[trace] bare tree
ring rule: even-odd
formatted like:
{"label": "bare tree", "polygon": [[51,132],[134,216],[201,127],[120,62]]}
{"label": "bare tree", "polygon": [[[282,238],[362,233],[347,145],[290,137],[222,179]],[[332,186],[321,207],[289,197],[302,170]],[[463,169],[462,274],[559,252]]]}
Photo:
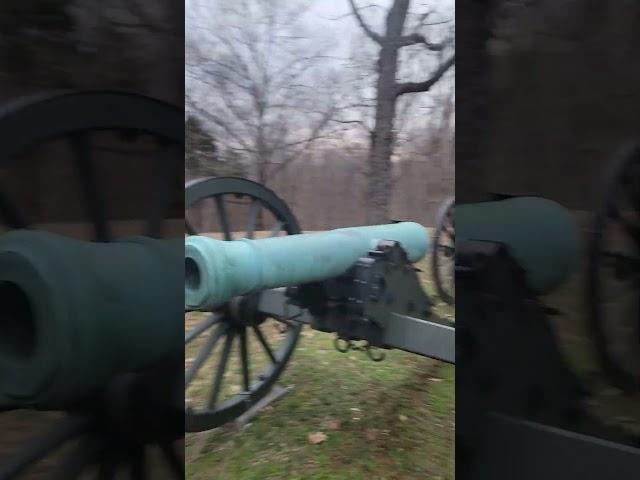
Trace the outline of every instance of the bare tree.
{"label": "bare tree", "polygon": [[187,80],[194,88],[187,88],[186,107],[211,125],[216,140],[222,145],[241,154],[254,167],[253,176],[261,183],[266,184],[288,164],[304,155],[305,151],[317,141],[331,136],[338,126],[334,120],[343,109],[342,100],[335,87],[338,83],[335,69],[326,66],[328,44],[309,31],[302,20],[306,12],[307,2],[245,0],[221,2],[217,25],[206,25],[206,33],[187,40]]}
{"label": "bare tree", "polygon": [[[409,93],[428,92],[455,63],[455,53],[444,54],[453,48],[453,36],[449,35],[440,41],[434,42],[423,32],[435,23],[430,21],[431,11],[418,15],[417,24],[411,32],[405,32],[409,12],[410,0],[394,0],[390,8],[386,11],[384,33],[378,33],[368,24],[354,0],[349,0],[352,13],[366,36],[379,47],[377,63],[376,104],[374,127],[371,137],[368,163],[369,169],[367,196],[368,200],[367,221],[372,224],[389,222],[390,218],[390,204],[392,185],[391,159],[395,142],[394,122],[397,114],[397,103],[400,97]],[[439,58],[438,64],[427,77],[415,82],[398,82],[401,48],[419,45],[425,52],[430,52]]]}

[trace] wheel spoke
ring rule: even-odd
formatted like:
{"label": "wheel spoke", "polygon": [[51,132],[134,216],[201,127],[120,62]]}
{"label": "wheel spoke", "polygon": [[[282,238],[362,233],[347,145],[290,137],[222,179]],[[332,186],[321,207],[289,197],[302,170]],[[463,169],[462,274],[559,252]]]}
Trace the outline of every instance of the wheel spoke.
{"label": "wheel spoke", "polygon": [[95,240],[99,242],[107,242],[111,240],[111,236],[107,224],[107,218],[108,214],[104,200],[104,192],[98,179],[98,173],[91,152],[91,142],[87,132],[81,132],[70,137],[71,147],[74,154],[74,160],[78,174],[82,183],[83,192],[89,210],[89,214],[93,220]]}
{"label": "wheel spoke", "polygon": [[130,480],[144,480],[146,477],[145,458],[145,454],[144,447],[138,446],[133,448],[130,457]]}
{"label": "wheel spoke", "polygon": [[216,314],[211,314],[202,322],[195,327],[185,335],[185,345],[190,343],[194,339],[211,327],[219,323],[222,317]]}
{"label": "wheel spoke", "polygon": [[625,217],[621,213],[617,207],[613,206],[610,211],[612,218],[618,222],[622,226],[629,236],[637,242],[640,243],[640,227],[632,223]]}
{"label": "wheel spoke", "polygon": [[55,450],[68,440],[87,431],[91,426],[91,422],[88,418],[82,417],[71,416],[64,418],[53,425],[48,432],[36,439],[31,443],[29,448],[21,452],[21,454],[11,461],[6,463],[0,467],[0,478],[14,478],[23,472],[30,466]]}
{"label": "wheel spoke", "polygon": [[199,370],[212,352],[217,342],[227,329],[226,325],[222,324],[217,329],[215,332],[211,333],[207,343],[202,347],[193,363],[185,374],[185,389],[189,385]]}
{"label": "wheel spoke", "polygon": [[24,217],[19,212],[15,205],[4,194],[0,189],[0,220],[12,229],[20,229],[27,228],[28,224]]}
{"label": "wheel spoke", "polygon": [[114,479],[117,471],[118,464],[117,460],[113,454],[106,454],[102,460],[99,467],[98,474],[98,480],[110,480]]}
{"label": "wheel spoke", "polygon": [[624,253],[608,251],[602,251],[601,254],[606,257],[629,263],[638,266],[640,261],[640,257],[635,256]]}
{"label": "wheel spoke", "polygon": [[217,368],[213,385],[208,403],[208,408],[211,409],[216,405],[220,392],[227,366],[235,333],[232,329],[229,329],[227,335],[222,355]]}
{"label": "wheel spoke", "polygon": [[243,328],[240,332],[240,354],[241,358],[243,379],[244,391],[247,392],[250,390],[250,375],[249,370],[250,370],[248,354],[247,343],[247,338],[246,329]]}
{"label": "wheel spoke", "polygon": [[150,202],[146,234],[151,237],[157,238],[162,235],[163,219],[170,208],[172,185],[175,179],[175,171],[179,162],[174,161],[178,154],[174,145],[163,149],[158,160],[152,184],[154,187],[150,196]]}
{"label": "wheel spoke", "polygon": [[449,258],[453,255],[455,251],[455,247],[448,245],[444,245],[440,244],[439,246],[440,250],[444,253],[447,258]]}
{"label": "wheel spoke", "polygon": [[625,253],[608,251],[601,251],[600,254],[606,259],[611,261],[609,267],[613,269],[618,280],[631,282],[640,278],[640,257]]}
{"label": "wheel spoke", "polygon": [[284,225],[283,222],[279,221],[272,227],[269,237],[274,237],[278,236]]}
{"label": "wheel spoke", "polygon": [[261,208],[261,203],[256,199],[252,199],[250,206],[247,227],[246,238],[252,239],[254,238],[255,230],[259,212]]}
{"label": "wheel spoke", "polygon": [[87,468],[99,461],[99,458],[104,448],[103,442],[95,438],[90,438],[80,442],[76,448],[70,451],[51,477],[56,480],[67,480],[79,478],[81,474],[85,472]]}
{"label": "wheel spoke", "polygon": [[[185,409],[185,428],[189,431],[202,431],[217,427],[235,418],[266,395],[270,387],[281,374],[295,347],[300,331],[300,324],[286,321],[291,327],[283,342],[277,345],[264,328],[254,334],[259,337],[255,343],[249,325],[229,325],[225,341],[220,340],[206,367],[198,375],[198,385],[202,378],[206,383],[206,390],[193,387],[193,403],[190,394]],[[206,211],[211,211],[218,218],[211,227],[207,226],[204,230],[218,232],[217,238],[228,240],[241,236],[251,238],[262,236],[262,230],[271,237],[301,233],[295,217],[286,205],[269,190],[253,182],[237,178],[210,178],[186,185],[185,198],[185,208],[186,212],[204,200],[208,203]],[[265,370],[256,383],[259,365],[250,356],[249,348],[259,349],[258,356],[264,355]],[[244,218],[239,225],[233,219],[238,204],[244,209]],[[196,216],[187,218],[197,227]],[[236,356],[236,338],[239,344],[238,356]],[[230,373],[236,378],[231,386]],[[205,339],[203,335],[198,342],[204,344]]]}
{"label": "wheel spoke", "polygon": [[163,456],[168,465],[175,476],[176,479],[182,480],[184,477],[184,464],[177,453],[175,448],[171,445],[165,444],[161,444],[160,447]]}
{"label": "wheel spoke", "polygon": [[633,167],[631,167],[627,175],[623,176],[622,180],[621,182],[625,190],[625,192],[628,196],[631,204],[637,211],[640,211],[640,162],[636,162],[636,170],[637,171],[633,172]]}
{"label": "wheel spoke", "polygon": [[272,362],[273,364],[278,363],[273,352],[266,340],[263,333],[260,329],[258,325],[253,325],[253,329],[259,341]]}
{"label": "wheel spoke", "polygon": [[446,225],[443,227],[443,231],[446,235],[448,237],[455,242],[455,229],[450,225]]}
{"label": "wheel spoke", "polygon": [[222,195],[215,196],[215,201],[219,222],[220,227],[224,235],[224,240],[231,240],[233,239],[230,228],[226,209]]}
{"label": "wheel spoke", "polygon": [[189,235],[197,235],[197,232],[188,220],[185,219],[186,230]]}

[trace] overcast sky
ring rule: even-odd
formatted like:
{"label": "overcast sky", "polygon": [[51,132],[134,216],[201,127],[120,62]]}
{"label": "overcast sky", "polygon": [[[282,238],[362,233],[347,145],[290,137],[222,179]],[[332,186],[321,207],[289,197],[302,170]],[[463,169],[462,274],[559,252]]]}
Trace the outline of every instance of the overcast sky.
{"label": "overcast sky", "polygon": [[[354,35],[363,35],[352,14],[348,0],[314,0],[312,11],[315,16],[312,21],[320,26],[327,25],[324,27],[341,33],[335,37],[337,41],[336,51],[347,54],[351,40]],[[437,16],[444,18],[453,18],[455,0],[437,0],[429,1],[413,0],[411,4],[411,11],[422,12],[429,8],[434,8],[438,11]],[[376,2],[371,2],[364,0],[355,0],[358,6],[377,5],[381,7],[372,7],[363,9],[362,14],[365,18],[370,19],[369,23],[374,30],[381,25],[382,15],[391,4],[393,0],[380,0]]]}
{"label": "overcast sky", "polygon": [[[339,58],[346,58],[350,56],[355,46],[367,45],[371,48],[372,56],[376,46],[365,35],[352,14],[348,0],[308,0],[312,6],[305,17],[306,28],[318,42],[330,42],[332,46],[331,51],[326,53],[336,58],[335,62],[340,62]],[[186,11],[185,22],[187,39],[199,43],[199,39],[205,39],[216,23],[216,13],[217,7],[227,4],[237,5],[237,0],[185,0]],[[455,0],[412,0],[410,10],[415,15],[430,10],[435,10],[434,14],[430,17],[430,21],[455,20]],[[385,14],[393,0],[380,0],[374,3],[368,0],[356,0],[356,5],[364,7],[360,12],[372,29],[381,33]],[[428,94],[411,95],[407,100],[412,103],[410,118],[416,118],[419,123],[423,112],[429,109],[433,103],[433,95],[442,89],[449,89],[453,79],[453,75],[448,75]],[[420,52],[420,58],[429,58],[430,66],[412,61],[407,63],[411,67],[408,72],[405,67],[402,80],[417,81],[424,80],[430,69],[434,68],[438,60]],[[199,103],[204,102],[211,98],[211,91],[200,82],[187,78],[186,87],[190,96]],[[373,97],[371,85],[362,89],[367,97]],[[448,26],[429,27],[429,32],[433,32],[438,28],[448,28]],[[408,25],[418,17],[414,16],[407,20]],[[307,0],[281,0],[301,3]],[[432,40],[436,41],[441,39],[436,35]],[[408,53],[408,49],[403,49],[403,53]]]}
{"label": "overcast sky", "polygon": [[[363,36],[362,32],[351,13],[348,0],[309,0],[312,6],[306,19],[312,29],[332,34],[335,44],[333,53],[337,56],[347,56],[350,51],[352,39],[356,36]],[[237,0],[185,0],[187,35],[194,32],[195,27],[204,28],[213,20],[214,6],[226,2],[233,2]],[[434,0],[430,1],[418,0],[413,0],[411,4],[411,11],[422,12],[430,8],[436,9],[436,13],[433,18],[450,19],[454,17],[455,0]],[[371,27],[375,29],[381,25],[382,16],[387,8],[392,4],[392,0],[381,0],[374,2],[355,0],[358,6],[376,5],[380,7],[370,7],[362,9],[362,15],[368,20]]]}

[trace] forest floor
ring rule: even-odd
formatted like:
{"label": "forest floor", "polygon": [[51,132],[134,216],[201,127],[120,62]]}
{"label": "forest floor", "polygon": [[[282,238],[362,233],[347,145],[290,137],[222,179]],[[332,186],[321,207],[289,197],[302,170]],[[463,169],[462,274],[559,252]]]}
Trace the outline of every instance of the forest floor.
{"label": "forest floor", "polygon": [[[193,480],[303,479],[308,480],[333,479],[340,480],[451,479],[455,478],[454,457],[455,417],[455,368],[450,365],[396,350],[388,351],[385,361],[374,363],[361,352],[338,353],[333,346],[333,336],[306,328],[287,368],[278,383],[284,387],[291,387],[292,391],[262,411],[242,431],[232,427],[222,427],[209,432],[186,435],[186,478]],[[453,308],[439,302],[433,291],[427,261],[417,265],[422,270],[421,281],[432,299],[437,303],[436,312],[453,320]]]}

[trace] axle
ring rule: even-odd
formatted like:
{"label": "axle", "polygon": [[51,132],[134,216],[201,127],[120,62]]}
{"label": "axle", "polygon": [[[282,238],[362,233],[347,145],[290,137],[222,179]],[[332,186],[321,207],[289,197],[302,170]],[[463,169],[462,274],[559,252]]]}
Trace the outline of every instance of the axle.
{"label": "axle", "polygon": [[423,258],[427,251],[429,241],[427,231],[417,223],[404,222],[395,224],[337,229],[321,233],[303,234],[254,240],[221,241],[201,236],[192,236],[185,240],[185,307],[190,310],[208,310],[218,307],[234,297],[273,288],[294,286],[336,278],[344,273],[371,250],[375,248],[381,240],[399,241],[410,262],[415,262]]}
{"label": "axle", "polygon": [[55,408],[66,407],[103,386],[116,374],[139,371],[180,360],[183,350],[182,340],[183,322],[181,310],[183,250],[181,240],[170,241],[138,237],[110,243],[83,242],[43,232],[15,231],[0,237],[0,403],[41,408]]}

